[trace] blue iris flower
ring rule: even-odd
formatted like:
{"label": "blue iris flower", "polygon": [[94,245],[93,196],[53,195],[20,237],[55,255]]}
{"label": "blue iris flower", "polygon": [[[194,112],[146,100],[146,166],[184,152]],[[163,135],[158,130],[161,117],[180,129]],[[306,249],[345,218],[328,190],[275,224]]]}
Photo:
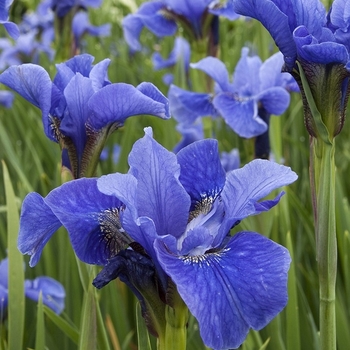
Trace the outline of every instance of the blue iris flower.
{"label": "blue iris flower", "polygon": [[215,83],[215,90],[214,94],[199,93],[186,91],[174,85],[170,87],[168,95],[172,114],[179,122],[190,124],[197,118],[210,115],[214,117],[221,115],[225,121],[239,136],[247,138],[255,137],[267,131],[268,126],[258,113],[261,106],[268,114],[281,115],[287,108],[290,101],[290,96],[287,90],[295,87],[291,80],[295,80],[288,74],[281,72],[284,57],[278,52],[263,63],[258,56],[248,56],[248,48],[243,48],[241,57],[235,69],[233,76],[233,82],[230,81],[229,75],[223,62],[213,57],[207,57],[195,64],[191,64],[192,68],[200,69],[211,77]]}
{"label": "blue iris flower", "polygon": [[157,0],[143,3],[135,14],[129,14],[123,20],[123,27],[125,40],[132,49],[136,51],[141,50],[141,45],[139,41],[139,37],[142,30],[145,27],[158,37],[170,36],[174,35],[177,29],[177,21],[183,22],[185,28],[190,28],[193,36],[197,39],[203,38],[203,24],[207,16],[211,14],[224,16],[232,20],[238,17],[232,10],[232,5],[229,1],[225,6],[218,6],[218,2],[214,0],[199,0],[195,1],[185,0]]}
{"label": "blue iris flower", "polygon": [[19,30],[16,24],[8,20],[9,18],[9,9],[13,2],[13,0],[2,0],[0,4],[0,24],[2,24],[5,28],[8,33],[13,39],[17,39],[19,35]]}
{"label": "blue iris flower", "polygon": [[45,133],[49,139],[59,143],[62,149],[62,164],[71,170],[75,179],[87,174],[88,169],[94,168],[105,143],[106,138],[115,130],[121,126],[127,118],[134,115],[147,114],[154,115],[164,119],[169,118],[168,101],[160,91],[151,83],[142,83],[136,87],[128,84],[120,83],[111,84],[107,77],[107,70],[110,60],[106,59],[93,66],[94,56],[84,54],[57,65],[57,73],[52,82],[45,68],[32,64],[25,64],[17,66],[12,66],[0,75],[0,82],[13,89],[30,102],[41,109],[44,128]]}
{"label": "blue iris flower", "polygon": [[233,7],[236,12],[259,20],[269,31],[284,56],[287,70],[291,72],[295,65],[297,59],[311,62],[324,64],[338,62],[350,67],[349,46],[350,48],[348,31],[350,26],[349,15],[346,10],[347,0],[335,0],[327,14],[324,6],[321,1],[317,0],[305,1],[297,1],[289,0],[285,1],[269,0],[256,1],[252,0],[233,0]]}
{"label": "blue iris flower", "polygon": [[[251,0],[232,0],[234,9],[237,13],[257,19],[267,28],[283,55],[285,63],[284,69],[292,74],[298,82],[300,88],[304,90],[300,69],[303,69],[314,100],[331,137],[336,136],[342,129],[344,122],[346,106],[349,93],[348,79],[350,70],[349,41],[350,18],[347,0],[335,0],[327,13],[323,4],[318,0],[302,1],[286,0],[288,1],[266,0],[259,1]],[[316,137],[320,136],[305,95],[303,93],[305,124],[311,136]],[[332,113],[328,112],[330,104],[332,108]],[[325,116],[322,111],[326,111]]]}
{"label": "blue iris flower", "polygon": [[[264,160],[255,160],[242,168],[226,173],[221,164],[217,141],[208,139],[192,143],[175,154],[165,149],[153,139],[151,129],[147,127],[145,136],[136,142],[129,156],[130,171],[126,174],[112,174],[98,178],[85,178],[71,181],[53,190],[44,198],[36,193],[29,194],[24,200],[21,215],[19,238],[20,252],[32,255],[31,265],[36,263],[45,244],[59,226],[63,225],[68,231],[72,245],[79,259],[87,263],[105,266],[94,282],[98,288],[119,277],[131,287],[145,309],[145,301],[150,292],[165,294],[169,276],[189,309],[199,322],[201,335],[206,345],[218,349],[237,348],[244,340],[250,328],[261,329],[284,308],[287,302],[287,273],[291,259],[288,250],[255,232],[240,232],[231,237],[229,233],[231,228],[247,217],[269,210],[278,203],[283,193],[278,194],[274,199],[261,200],[277,188],[294,182],[298,176],[287,167]],[[158,297],[162,304],[165,298]]]}
{"label": "blue iris flower", "polygon": [[[24,287],[26,296],[35,301],[39,300],[40,291],[42,294],[43,304],[47,306],[52,309],[55,313],[59,314],[64,310],[65,292],[64,287],[60,283],[53,279],[45,276],[35,278],[34,280],[25,280],[25,284]],[[8,259],[6,258],[0,261],[0,321],[4,317],[8,302]]]}

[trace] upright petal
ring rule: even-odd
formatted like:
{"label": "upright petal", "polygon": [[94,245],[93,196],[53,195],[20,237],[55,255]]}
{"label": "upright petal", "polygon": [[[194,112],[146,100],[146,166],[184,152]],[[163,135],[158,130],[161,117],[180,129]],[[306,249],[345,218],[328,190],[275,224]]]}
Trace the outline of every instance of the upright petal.
{"label": "upright petal", "polygon": [[[157,116],[164,119],[168,119],[168,104],[164,102],[159,102],[159,96],[155,99],[152,98],[145,94],[143,90],[135,88],[131,85],[123,83],[118,83],[105,86],[94,94],[89,101],[88,105],[95,115],[88,122],[95,130],[99,130],[108,125],[115,123],[119,125],[122,125],[128,117],[138,115],[146,114]],[[155,89],[151,92],[149,86],[147,89],[148,93],[154,95]]]}
{"label": "upright petal", "polygon": [[211,77],[220,87],[222,91],[230,91],[230,85],[228,73],[226,67],[223,62],[218,59],[219,58],[209,56],[199,61],[200,62],[190,64],[191,68],[200,69]]}
{"label": "upright petal", "polygon": [[190,199],[187,193],[179,181],[180,167],[174,154],[168,151],[155,141],[151,134],[151,129],[145,129],[146,135],[135,143],[129,157],[130,173],[136,177],[137,181],[137,195],[138,217],[146,216],[152,219],[155,225],[158,235],[165,235],[169,234],[177,237],[183,233],[187,224],[190,203]]}
{"label": "upright petal", "polygon": [[82,157],[86,142],[86,123],[91,113],[88,104],[90,98],[94,93],[91,79],[84,77],[78,72],[70,81],[67,85],[64,91],[64,95],[67,105],[67,110],[61,122],[60,129],[62,133],[72,139],[76,148],[79,159]]}
{"label": "upright petal", "polygon": [[27,195],[23,201],[20,220],[20,226],[18,240],[18,248],[22,254],[26,254],[31,255],[29,265],[32,267],[38,263],[43,249],[46,244],[53,234],[62,225],[59,219],[55,215],[45,201],[38,193],[32,192]]}
{"label": "upright petal", "polygon": [[165,271],[175,283],[178,291],[191,312],[198,320],[201,335],[205,344],[211,348],[218,349],[237,348],[242,344],[250,328],[257,330],[261,329],[273,319],[285,306],[287,302],[287,273],[290,262],[290,256],[285,248],[254,232],[240,232],[231,239],[227,246],[220,251],[197,256],[178,256],[171,254],[159,239],[155,245],[160,263]]}
{"label": "upright petal", "polygon": [[181,168],[180,177],[180,181],[190,196],[192,201],[193,206],[202,200],[208,198],[208,197],[214,200],[224,187],[226,174],[221,164],[218,147],[218,141],[211,139],[207,139],[192,143],[178,152],[177,158]]}

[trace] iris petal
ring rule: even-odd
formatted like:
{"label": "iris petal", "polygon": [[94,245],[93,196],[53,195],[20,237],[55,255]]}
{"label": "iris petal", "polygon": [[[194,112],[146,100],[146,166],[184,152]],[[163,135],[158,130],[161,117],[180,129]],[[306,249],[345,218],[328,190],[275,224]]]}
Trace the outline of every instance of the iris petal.
{"label": "iris petal", "polygon": [[[105,86],[94,94],[89,101],[88,106],[94,113],[94,117],[89,122],[92,127],[96,130],[100,130],[104,127],[113,123],[117,123],[119,126],[123,124],[128,117],[137,115],[146,114],[157,116],[163,119],[168,119],[168,105],[164,102],[159,102],[160,97],[153,99],[138,89],[131,85],[123,83],[117,83]],[[150,87],[147,88],[150,95]],[[154,94],[154,89],[152,93]]]}
{"label": "iris petal", "polygon": [[196,141],[178,152],[177,157],[179,163],[181,167],[180,181],[191,197],[192,203],[195,204],[208,196],[213,199],[220,193],[224,186],[226,175],[220,160],[217,140],[207,140]]}
{"label": "iris petal", "polygon": [[43,198],[37,193],[34,192],[27,195],[23,201],[20,222],[20,227],[18,241],[18,248],[22,254],[27,254],[31,255],[29,265],[33,267],[37,264],[40,258],[43,248],[54,233],[62,224],[52,211]]}
{"label": "iris petal", "polygon": [[237,348],[244,340],[250,328],[257,330],[261,329],[275,317],[285,306],[287,302],[287,272],[289,268],[290,258],[288,251],[283,247],[254,232],[240,232],[231,239],[227,246],[220,251],[194,257],[180,257],[170,253],[161,241],[157,241],[155,245],[159,260],[163,268],[175,283],[180,294],[191,312],[198,320],[202,338],[207,346],[217,349]]}

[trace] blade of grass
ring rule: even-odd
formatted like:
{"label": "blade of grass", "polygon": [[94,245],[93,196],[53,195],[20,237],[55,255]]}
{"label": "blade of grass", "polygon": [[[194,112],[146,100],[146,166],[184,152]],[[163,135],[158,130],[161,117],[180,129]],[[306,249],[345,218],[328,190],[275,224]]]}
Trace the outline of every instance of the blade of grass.
{"label": "blade of grass", "polygon": [[40,292],[38,303],[37,313],[36,334],[35,346],[35,350],[45,350],[45,329],[44,316],[43,307],[42,296],[42,292]]}
{"label": "blade of grass", "polygon": [[11,182],[6,164],[2,162],[4,182],[7,206],[7,217],[8,239],[8,256],[9,260],[8,283],[8,292],[9,296],[8,305],[9,324],[8,345],[8,350],[17,350],[23,348],[24,318],[25,312],[24,306],[25,304],[24,291],[24,280],[23,257],[17,248],[17,241],[19,226],[19,221],[18,208],[16,203],[16,199]]}
{"label": "blade of grass", "polygon": [[137,303],[136,308],[137,331],[138,345],[138,349],[141,350],[152,350],[149,337],[148,331],[144,321],[141,314],[141,307],[139,303]]}

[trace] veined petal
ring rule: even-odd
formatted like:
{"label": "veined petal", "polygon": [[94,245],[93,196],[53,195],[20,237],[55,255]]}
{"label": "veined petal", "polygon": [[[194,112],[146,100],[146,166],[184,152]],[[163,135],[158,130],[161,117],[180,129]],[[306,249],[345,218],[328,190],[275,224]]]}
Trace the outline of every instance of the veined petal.
{"label": "veined petal", "polygon": [[117,83],[105,86],[94,94],[89,101],[88,105],[95,115],[88,122],[95,130],[99,130],[108,125],[115,123],[121,126],[128,117],[138,115],[153,115],[164,119],[168,119],[168,104],[165,102],[159,102],[160,98],[158,94],[156,100],[148,96],[145,92],[147,89],[147,93],[153,97],[155,93],[155,89],[151,90],[150,86],[141,88],[136,88],[131,85],[123,83]]}
{"label": "veined petal", "polygon": [[33,280],[25,280],[25,295],[29,298],[38,302],[40,293],[42,293],[43,304],[47,306],[52,309],[55,313],[59,314],[63,311],[65,303],[65,291],[62,285],[58,282],[50,277],[43,276],[37,278]]}
{"label": "veined petal", "polygon": [[104,86],[109,83],[109,82],[107,74],[107,70],[111,61],[110,59],[105,59],[94,65],[90,72],[89,77],[92,81],[92,86],[95,92],[99,90]]}
{"label": "veined petal", "polygon": [[63,134],[70,137],[73,141],[80,161],[86,144],[86,123],[91,113],[88,104],[90,98],[94,93],[91,79],[84,77],[78,72],[70,81],[67,85],[64,91],[65,101],[66,99],[68,113],[65,113],[64,117],[61,122],[60,129]]}
{"label": "veined petal", "polygon": [[287,302],[287,274],[291,260],[288,252],[285,248],[254,232],[240,232],[233,237],[226,246],[220,251],[197,256],[177,256],[169,253],[161,240],[156,241],[155,246],[158,258],[163,268],[176,284],[179,293],[191,312],[198,320],[201,336],[205,344],[211,348],[218,349],[237,348],[242,344],[250,328],[257,330],[261,329],[273,319],[285,306]]}
{"label": "veined petal", "polygon": [[7,21],[3,23],[4,26],[9,35],[15,40],[20,36],[20,32],[18,27],[15,23],[8,21]]}
{"label": "veined petal", "polygon": [[[308,62],[319,63],[323,64],[332,63],[342,63],[346,64],[349,60],[349,54],[346,47],[342,44],[334,42],[327,42],[317,43],[316,39],[311,36],[308,32],[304,26],[300,26],[295,30],[293,34],[295,42],[297,46],[298,53],[302,59]],[[306,40],[309,38],[308,42]]]}
{"label": "veined petal", "polygon": [[257,103],[254,99],[242,99],[238,96],[231,93],[220,93],[214,97],[213,104],[222,116],[227,124],[241,137],[249,138],[254,137],[263,133],[267,130],[267,124],[258,116]]}
{"label": "veined petal", "polygon": [[23,201],[20,219],[20,226],[18,240],[18,248],[21,253],[31,255],[29,265],[32,267],[38,263],[43,249],[46,244],[51,237],[58,229],[62,224],[52,211],[45,201],[44,198],[37,193],[33,192],[28,194]]}
{"label": "veined petal", "polygon": [[130,242],[129,239],[120,223],[120,214],[122,203],[116,197],[106,195],[100,192],[97,187],[97,179],[93,178],[84,178],[68,182],[50,192],[46,198],[46,202],[68,231],[73,248],[79,259],[89,264],[104,265],[110,258],[114,256]]}
{"label": "veined petal", "polygon": [[211,94],[191,92],[181,89],[174,85],[171,85],[168,94],[169,101],[171,114],[177,121],[182,123],[191,124],[199,117],[208,116],[217,116],[218,114],[213,105],[211,100],[212,98]]}
{"label": "veined petal", "polygon": [[51,95],[52,83],[49,74],[40,66],[32,64],[22,64],[24,65],[12,66],[10,67],[0,75],[0,82],[9,87],[15,91],[32,104],[41,109],[42,113],[42,119],[46,135],[51,139],[51,135],[49,132],[49,118],[48,118],[51,105]]}
{"label": "veined petal", "polygon": [[[294,27],[290,27],[288,15],[282,12],[278,6],[271,0],[233,0],[233,8],[236,13],[259,20],[270,33],[282,53],[283,53],[288,69],[292,69],[294,65],[297,53],[292,34]],[[283,3],[283,0],[278,2]]]}
{"label": "veined petal", "polygon": [[135,87],[137,88],[136,89],[143,93],[146,96],[157,102],[158,102],[164,105],[164,110],[165,108],[164,115],[161,117],[164,119],[168,119],[170,118],[169,105],[168,99],[164,96],[160,90],[153,84],[148,82],[144,82]]}
{"label": "veined petal", "polygon": [[271,56],[265,61],[263,62],[259,71],[260,90],[263,91],[271,87],[280,86],[284,87],[283,84],[285,80],[283,77],[286,75],[291,75],[288,73],[282,73],[282,68],[284,63],[283,56],[281,52],[277,52],[277,53]]}
{"label": "veined petal", "polygon": [[[234,218],[233,221],[240,220],[248,216],[257,214],[263,211],[268,210],[272,207],[261,207],[258,211],[254,205],[261,199],[265,197],[277,188],[287,185],[293,182],[297,179],[297,175],[288,167],[266,160],[257,159],[252,161],[240,169],[234,170],[227,174],[226,183],[221,195],[226,205],[225,218]],[[260,204],[265,203],[263,200]]]}
{"label": "veined petal", "polygon": [[155,225],[158,235],[165,235],[170,234],[177,237],[183,233],[187,224],[190,202],[190,197],[179,181],[180,171],[180,167],[174,154],[168,151],[154,140],[151,133],[151,128],[146,128],[144,137],[135,143],[129,157],[130,172],[137,180],[137,201],[138,217],[146,216],[152,219]]}
{"label": "veined petal", "polygon": [[190,63],[191,68],[200,69],[212,78],[220,87],[222,91],[229,91],[230,87],[229,76],[226,67],[222,61],[217,58],[209,56],[203,59],[196,63]]}
{"label": "veined petal", "polygon": [[207,139],[192,143],[178,152],[177,158],[181,168],[180,177],[180,181],[183,186],[191,197],[192,205],[193,206],[207,198],[214,200],[224,187],[226,174],[221,164],[218,147],[218,141],[211,139]]}

